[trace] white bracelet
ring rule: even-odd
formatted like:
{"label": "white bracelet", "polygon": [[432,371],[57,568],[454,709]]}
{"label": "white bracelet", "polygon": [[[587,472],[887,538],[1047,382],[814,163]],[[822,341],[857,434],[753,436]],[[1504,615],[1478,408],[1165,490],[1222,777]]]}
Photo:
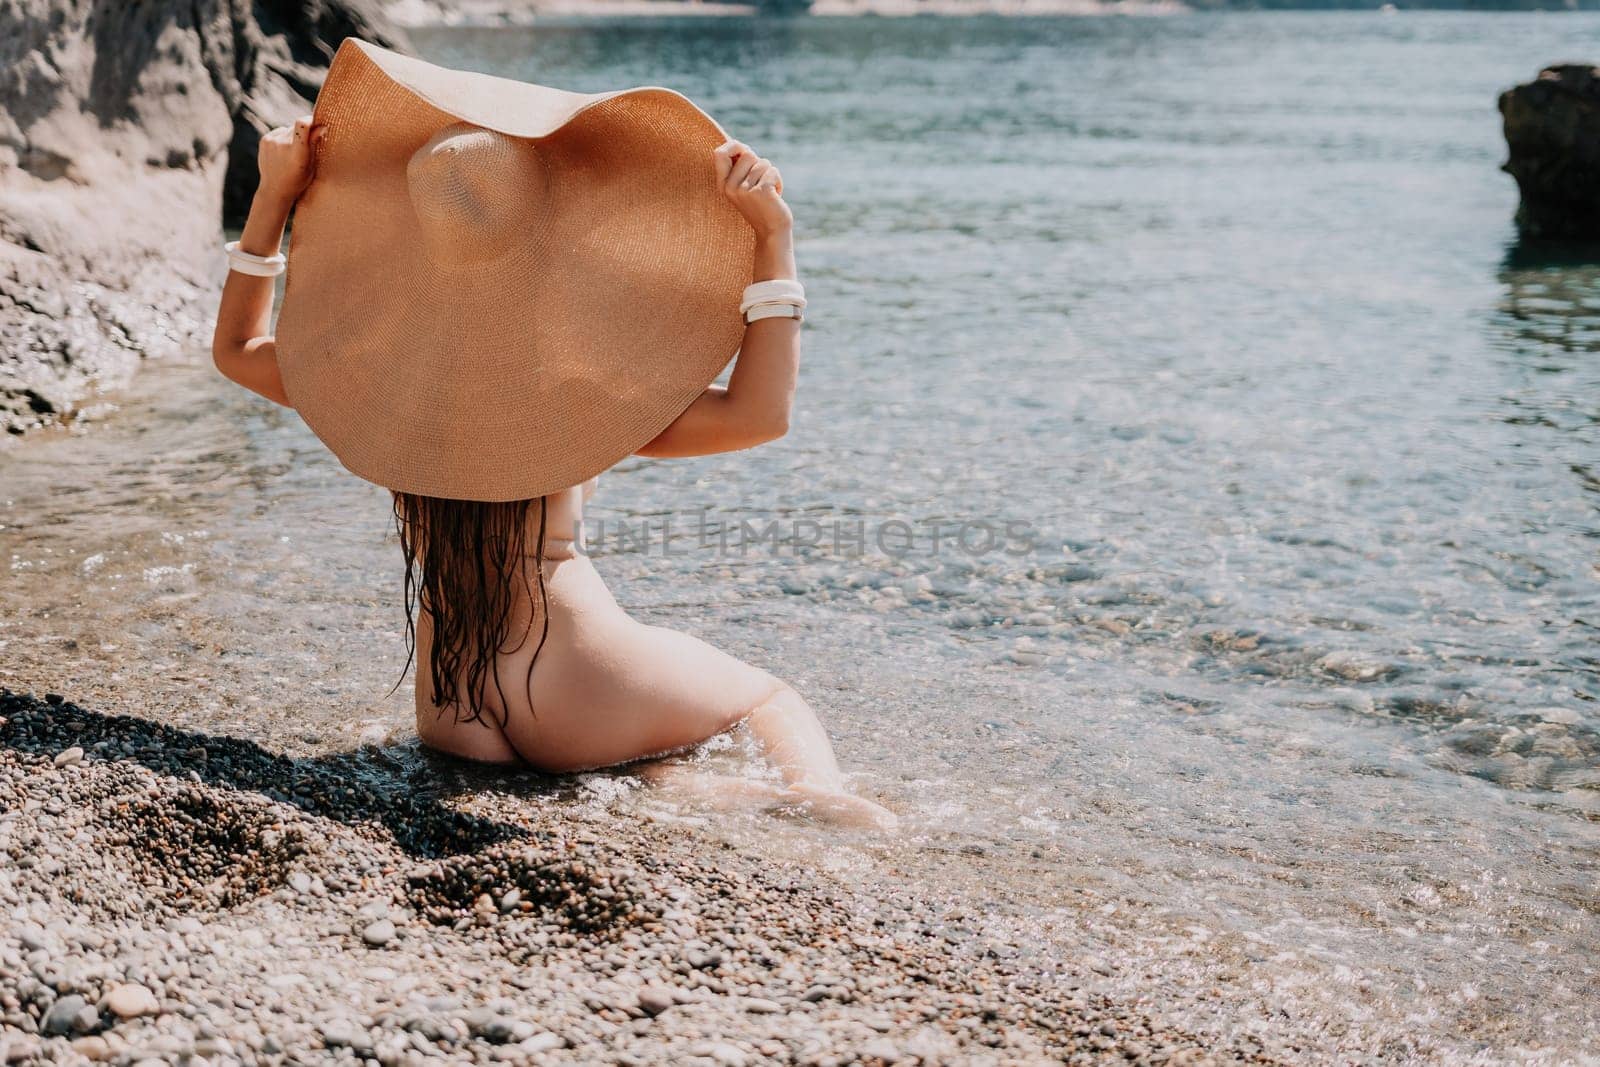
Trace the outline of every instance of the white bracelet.
{"label": "white bracelet", "polygon": [[752,307],[763,303],[782,303],[801,308],[807,306],[803,286],[795,279],[771,279],[753,283],[745,288],[740,307],[741,316]]}
{"label": "white bracelet", "polygon": [[228,258],[230,269],[240,273],[258,277],[273,277],[283,273],[286,268],[286,257],[280,252],[270,256],[260,256],[243,251],[238,246],[238,241],[231,241],[224,245]]}
{"label": "white bracelet", "polygon": [[766,318],[779,317],[786,317],[798,320],[804,320],[799,306],[786,302],[778,302],[768,301],[753,305],[744,313],[744,319],[747,324]]}

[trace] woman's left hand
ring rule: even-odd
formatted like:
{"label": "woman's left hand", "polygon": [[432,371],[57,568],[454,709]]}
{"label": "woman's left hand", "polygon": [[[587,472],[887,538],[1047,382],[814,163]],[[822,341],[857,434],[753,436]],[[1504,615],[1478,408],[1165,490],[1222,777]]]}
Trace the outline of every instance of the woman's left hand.
{"label": "woman's left hand", "polygon": [[258,164],[261,176],[257,193],[285,206],[292,204],[304,191],[314,176],[315,147],[322,135],[324,128],[312,125],[312,116],[302,116],[291,126],[274,128],[262,136],[258,150]]}
{"label": "woman's left hand", "polygon": [[793,214],[782,198],[782,178],[776,166],[742,142],[730,140],[713,151],[717,172],[725,195],[741,213],[760,237],[771,237],[789,232],[793,224]]}

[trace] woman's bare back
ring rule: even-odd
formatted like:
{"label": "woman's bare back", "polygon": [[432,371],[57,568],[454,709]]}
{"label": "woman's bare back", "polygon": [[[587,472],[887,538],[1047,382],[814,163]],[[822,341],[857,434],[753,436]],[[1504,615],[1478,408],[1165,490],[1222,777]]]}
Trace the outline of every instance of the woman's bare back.
{"label": "woman's bare back", "polygon": [[[495,723],[456,723],[456,706],[434,707],[430,671],[419,671],[416,701],[419,731],[427,743],[472,758],[509,762],[520,760],[547,771],[566,771],[612,765],[691,746],[738,723],[785,686],[780,680],[687,634],[635,621],[618,605],[582,548],[582,507],[596,484],[592,481],[546,498],[546,544],[543,593],[549,624],[542,640],[534,555],[528,552],[511,616],[510,641],[496,659],[497,688],[491,681],[483,705]],[[418,614],[417,663],[428,663],[432,634],[426,611]],[[529,544],[537,543],[538,509],[530,516]]]}

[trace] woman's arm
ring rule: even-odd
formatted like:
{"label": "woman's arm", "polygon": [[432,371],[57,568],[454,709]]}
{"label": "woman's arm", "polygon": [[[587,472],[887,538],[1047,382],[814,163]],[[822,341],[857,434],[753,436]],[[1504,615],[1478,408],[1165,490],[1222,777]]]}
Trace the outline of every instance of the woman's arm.
{"label": "woman's arm", "polygon": [[[748,325],[727,386],[711,386],[667,428],[637,453],[649,457],[678,457],[710,454],[750,448],[786,434],[796,385],[800,353],[800,323],[797,319],[772,316]],[[781,197],[781,177],[775,167],[740,142],[731,141],[715,150],[725,193],[757,232],[753,280],[796,277],[791,213]]]}
{"label": "woman's arm", "polygon": [[[277,364],[274,339],[270,334],[274,279],[229,271],[223,290],[212,345],[213,358],[220,372],[229,379],[277,403],[289,406]],[[262,256],[277,254],[292,205],[310,181],[315,138],[321,135],[307,116],[291,126],[274,129],[262,137],[258,157],[261,179],[239,242],[240,251]]]}

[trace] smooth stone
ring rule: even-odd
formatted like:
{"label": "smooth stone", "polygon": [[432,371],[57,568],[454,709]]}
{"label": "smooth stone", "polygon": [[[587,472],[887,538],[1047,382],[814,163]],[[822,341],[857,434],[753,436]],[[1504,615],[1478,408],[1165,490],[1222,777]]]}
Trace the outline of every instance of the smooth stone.
{"label": "smooth stone", "polygon": [[84,749],[78,746],[73,746],[59,752],[54,758],[53,765],[59,768],[80,763],[84,757]]}
{"label": "smooth stone", "polygon": [[110,1059],[114,1054],[109,1042],[96,1034],[75,1039],[72,1043],[73,1051],[91,1061],[102,1061]]}
{"label": "smooth stone", "polygon": [[674,1006],[675,1000],[670,990],[659,987],[646,987],[638,992],[638,1006],[651,1016],[657,1016]]}
{"label": "smooth stone", "polygon": [[345,1046],[359,1052],[373,1048],[370,1035],[352,1022],[345,1020],[332,1020],[322,1024],[319,1031],[325,1045],[331,1048]]}
{"label": "smooth stone", "polygon": [[7,1037],[0,1040],[0,1062],[9,1063],[21,1062],[33,1059],[39,1055],[42,1043],[30,1035],[25,1035],[18,1037]]}
{"label": "smooth stone", "polygon": [[867,1042],[858,1049],[858,1056],[863,1059],[877,1059],[887,1063],[894,1063],[902,1057],[901,1049],[891,1040],[884,1038],[878,1038]]}
{"label": "smooth stone", "polygon": [[516,1047],[528,1054],[537,1054],[563,1047],[567,1043],[561,1035],[549,1032],[537,1034],[522,1041]]}
{"label": "smooth stone", "polygon": [[699,1042],[689,1048],[691,1055],[709,1058],[726,1067],[746,1067],[748,1056],[742,1049],[726,1042]]}
{"label": "smooth stone", "polygon": [[471,1013],[465,1020],[471,1034],[485,1041],[496,1044],[506,1044],[522,1040],[534,1035],[533,1024],[488,1010],[481,1010]]}
{"label": "smooth stone", "polygon": [[145,987],[138,984],[128,983],[114,986],[105,998],[105,1007],[120,1019],[129,1019],[141,1016],[158,1014],[160,1010],[159,1002],[153,993]]}
{"label": "smooth stone", "polygon": [[366,926],[362,933],[363,940],[369,945],[376,947],[380,947],[387,944],[396,937],[396,927],[392,921],[386,918],[377,920]]}
{"label": "smooth stone", "polygon": [[79,1017],[90,1007],[83,996],[75,994],[70,994],[59,998],[54,1002],[43,1020],[42,1029],[45,1034],[62,1037],[76,1029],[88,1029],[92,1026],[79,1026],[83,1020]]}
{"label": "smooth stone", "polygon": [[756,1014],[775,1014],[783,1011],[782,1006],[775,1001],[766,998],[752,997],[745,999],[743,1006],[745,1011]]}

